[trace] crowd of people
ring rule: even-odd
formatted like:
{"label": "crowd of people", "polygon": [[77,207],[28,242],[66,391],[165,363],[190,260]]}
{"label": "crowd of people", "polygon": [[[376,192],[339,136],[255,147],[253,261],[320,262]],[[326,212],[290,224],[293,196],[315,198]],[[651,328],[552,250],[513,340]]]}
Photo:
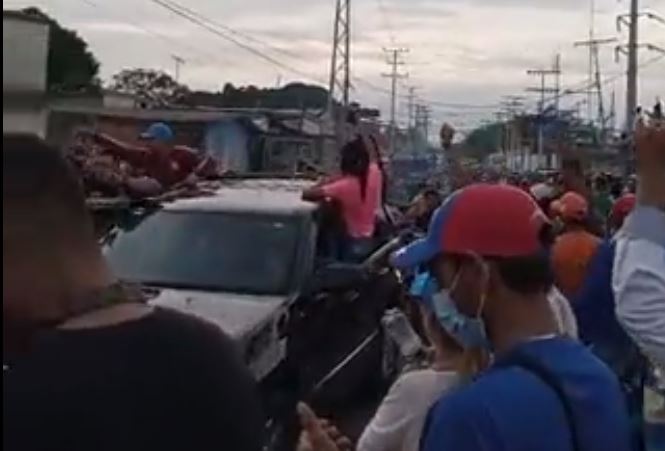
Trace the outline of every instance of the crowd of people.
{"label": "crowd of people", "polygon": [[[642,396],[650,367],[665,366],[665,123],[656,121],[636,129],[637,193],[599,177],[590,189],[579,166],[564,167],[560,181],[526,187],[505,183],[468,183],[442,200],[440,192],[424,191],[407,215],[426,235],[394,253],[390,263],[398,270],[415,276],[408,301],[420,312],[418,328],[431,348],[430,366],[399,376],[356,443],[304,403],[297,405],[302,427],[298,451],[387,450],[524,451],[645,451]],[[229,337],[203,320],[148,305],[142,292],[115,279],[98,246],[79,174],[58,151],[32,135],[3,135],[3,445],[9,450],[146,450],[263,450],[265,423],[256,386]],[[343,146],[339,173],[303,193],[307,201],[336,200],[345,228],[340,247],[342,258],[356,260],[365,254],[376,227],[375,214],[381,209],[384,178],[376,148],[360,137]],[[204,174],[209,161],[184,155],[173,143],[168,125],[156,124],[147,129],[142,148],[131,146],[101,135],[84,135],[93,145],[92,156],[131,164],[110,179],[130,191],[135,179],[156,192]],[[85,177],[97,172],[84,168]]]}
{"label": "crowd of people", "polygon": [[665,444],[662,433],[648,437],[644,417],[644,390],[651,368],[663,366],[665,317],[665,132],[663,122],[654,122],[650,127],[640,126],[636,133],[638,193],[633,178],[622,184],[608,173],[586,178],[578,162],[569,163],[560,176],[529,185],[507,182],[468,184],[447,197],[440,207],[440,193],[427,187],[415,199],[403,218],[425,232],[427,236],[393,255],[392,264],[415,275],[412,293],[422,316],[424,340],[431,345],[434,357],[429,368],[404,374],[394,383],[355,446],[333,423],[320,419],[305,403],[298,406],[303,428],[299,447],[300,451],[381,450],[632,450],[661,449]]}

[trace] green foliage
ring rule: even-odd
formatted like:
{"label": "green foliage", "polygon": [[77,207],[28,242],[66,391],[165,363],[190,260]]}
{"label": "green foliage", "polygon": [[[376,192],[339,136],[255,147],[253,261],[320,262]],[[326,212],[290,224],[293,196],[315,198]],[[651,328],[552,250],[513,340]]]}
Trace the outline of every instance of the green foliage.
{"label": "green foliage", "polygon": [[500,144],[502,129],[502,124],[498,123],[491,123],[475,129],[468,135],[465,141],[466,146],[476,150],[479,154],[487,155],[494,152],[499,148]]}
{"label": "green foliage", "polygon": [[100,63],[88,48],[88,44],[75,31],[64,28],[54,20],[37,8],[31,7],[22,10],[23,13],[47,20],[50,24],[47,72],[47,86],[50,91],[97,91],[100,87],[98,76]]}
{"label": "green foliage", "polygon": [[280,88],[259,88],[253,85],[237,87],[230,83],[226,83],[221,92],[214,93],[202,91],[191,92],[183,102],[190,105],[218,107],[253,108],[320,109],[326,107],[327,97],[327,90],[321,87],[299,83],[293,83]]}
{"label": "green foliage", "polygon": [[125,69],[113,76],[112,82],[110,88],[116,91],[133,95],[139,101],[149,108],[154,108],[165,107],[182,101],[189,92],[187,87],[174,80],[171,76],[164,72],[155,70],[138,68],[139,69]]}

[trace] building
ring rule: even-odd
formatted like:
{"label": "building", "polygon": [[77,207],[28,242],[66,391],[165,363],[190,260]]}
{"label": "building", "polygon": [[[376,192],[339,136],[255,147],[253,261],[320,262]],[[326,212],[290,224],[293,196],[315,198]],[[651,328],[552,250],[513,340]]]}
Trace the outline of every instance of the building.
{"label": "building", "polygon": [[127,142],[135,142],[151,122],[166,122],[174,129],[176,143],[205,151],[214,156],[228,169],[238,172],[259,172],[294,173],[307,169],[328,170],[324,157],[326,147],[334,138],[324,132],[317,117],[305,114],[301,111],[280,110],[202,109],[174,109],[110,108],[105,101],[71,97],[67,99],[60,97],[52,100],[49,106],[48,125],[46,136],[47,140],[59,147],[66,148],[72,141],[78,129],[90,129],[105,133]]}
{"label": "building", "polygon": [[15,11],[3,11],[3,132],[29,132],[44,137],[46,134],[48,115],[46,106],[47,102],[46,92],[47,80],[47,62],[49,42],[49,24],[45,20]]}

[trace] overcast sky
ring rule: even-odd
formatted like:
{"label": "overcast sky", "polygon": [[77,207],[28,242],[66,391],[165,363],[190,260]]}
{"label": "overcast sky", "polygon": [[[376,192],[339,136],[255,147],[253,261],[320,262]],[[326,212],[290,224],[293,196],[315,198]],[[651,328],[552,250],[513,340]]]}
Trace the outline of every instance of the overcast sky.
{"label": "overcast sky", "polygon": [[[366,104],[380,107],[385,118],[388,114],[389,96],[375,87],[387,89],[390,83],[379,74],[388,70],[381,48],[394,45],[409,48],[403,68],[410,76],[400,87],[402,94],[406,93],[405,84],[418,86],[418,95],[425,101],[493,105],[504,95],[535,95],[525,92],[525,87],[538,85],[538,80],[525,74],[527,69],[551,67],[556,52],[562,53],[562,86],[581,85],[587,76],[588,50],[573,47],[573,41],[588,38],[590,18],[590,0],[352,0],[352,72],[357,79],[352,97]],[[295,71],[269,63],[246,50],[179,17],[149,0],[8,0],[3,2],[5,9],[32,5],[39,6],[67,27],[75,28],[88,42],[102,64],[101,72],[104,79],[123,68],[148,67],[174,72],[173,53],[187,60],[181,71],[181,80],[193,88],[220,89],[224,83],[270,85],[303,79],[303,73],[323,85],[329,76],[334,0],[176,0],[181,4],[224,26],[241,33],[232,36],[278,60]],[[626,32],[616,33],[615,16],[628,8],[628,0],[596,0],[596,36],[626,39]],[[640,79],[640,102],[650,105],[657,95],[665,97],[665,62],[664,58],[642,69]],[[448,120],[460,128],[470,127],[483,119],[490,119],[495,110],[488,108],[468,109],[433,105],[435,121]],[[640,32],[642,40],[665,48],[665,25],[643,19]],[[615,64],[613,45],[602,47],[601,57],[604,76],[610,77],[625,71],[625,58]],[[614,89],[619,107],[623,105],[625,77],[606,85],[606,99]],[[665,15],[665,0],[642,0],[643,9]],[[647,63],[659,54],[642,50],[640,60]],[[563,104],[571,105],[585,96],[569,96]],[[406,103],[400,101],[400,118],[406,118]]]}

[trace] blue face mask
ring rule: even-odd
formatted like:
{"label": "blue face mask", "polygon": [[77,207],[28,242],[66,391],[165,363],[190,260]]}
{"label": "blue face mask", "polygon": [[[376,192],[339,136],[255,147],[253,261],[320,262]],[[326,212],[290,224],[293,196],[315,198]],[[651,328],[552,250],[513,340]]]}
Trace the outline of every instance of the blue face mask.
{"label": "blue face mask", "polygon": [[[439,322],[446,332],[450,335],[465,349],[473,349],[478,348],[485,349],[489,349],[490,345],[487,336],[485,324],[479,313],[477,317],[469,317],[459,311],[450,295],[451,289],[443,289],[432,295],[432,303],[435,314]],[[455,281],[451,288],[454,289]]]}
{"label": "blue face mask", "polygon": [[435,280],[430,274],[429,272],[423,272],[416,275],[410,287],[409,292],[410,295],[421,299],[426,307],[431,310],[433,309],[432,302],[432,296],[439,291],[438,285]]}

